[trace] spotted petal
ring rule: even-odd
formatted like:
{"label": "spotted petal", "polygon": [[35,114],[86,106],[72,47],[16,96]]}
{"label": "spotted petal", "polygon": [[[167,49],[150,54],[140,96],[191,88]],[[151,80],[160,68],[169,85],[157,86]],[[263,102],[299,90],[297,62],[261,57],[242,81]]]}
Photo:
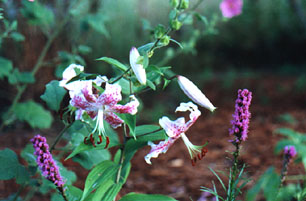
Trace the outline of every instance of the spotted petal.
{"label": "spotted petal", "polygon": [[117,127],[121,126],[124,121],[122,119],[112,112],[105,112],[104,117],[104,118],[113,128],[117,128]]}
{"label": "spotted petal", "polygon": [[139,101],[136,99],[134,95],[131,95],[130,97],[131,101],[125,105],[115,105],[111,108],[112,110],[113,111],[117,113],[128,113],[133,115],[137,113],[137,109],[139,105]]}
{"label": "spotted petal", "polygon": [[121,101],[122,98],[121,93],[121,86],[117,84],[110,84],[106,83],[105,90],[98,98],[97,102],[102,105],[104,105],[113,106],[117,104],[117,102]]}
{"label": "spotted petal", "polygon": [[157,158],[160,153],[166,153],[170,146],[174,143],[176,139],[172,138],[168,138],[167,140],[159,142],[159,144],[155,144],[150,141],[148,143],[149,146],[151,146],[151,151],[145,157],[145,161],[149,164],[151,164],[151,158]]}
{"label": "spotted petal", "polygon": [[190,111],[190,115],[189,116],[190,120],[185,124],[186,129],[185,131],[189,129],[190,126],[192,126],[201,114],[201,112],[199,111],[197,106],[191,102],[187,102],[189,103],[181,103],[179,107],[177,107],[175,112],[179,111],[181,112]]}
{"label": "spotted petal", "polygon": [[159,121],[160,126],[164,129],[168,136],[171,137],[175,138],[179,136],[182,132],[185,132],[185,121],[184,117],[179,118],[175,121],[171,121],[168,117],[164,116]]}

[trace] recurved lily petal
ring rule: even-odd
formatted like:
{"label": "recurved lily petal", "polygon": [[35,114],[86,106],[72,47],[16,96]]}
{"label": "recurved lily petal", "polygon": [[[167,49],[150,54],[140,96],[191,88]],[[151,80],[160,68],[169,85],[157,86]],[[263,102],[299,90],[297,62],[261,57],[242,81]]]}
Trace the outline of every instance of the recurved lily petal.
{"label": "recurved lily petal", "polygon": [[59,86],[63,87],[69,90],[71,90],[72,85],[71,83],[67,84],[67,82],[76,76],[76,71],[74,70],[78,69],[80,71],[84,71],[84,67],[80,65],[74,64],[70,64],[64,71],[62,75],[63,79],[59,82]]}
{"label": "recurved lily petal", "polygon": [[115,105],[112,107],[112,111],[113,111],[117,113],[128,113],[133,115],[137,113],[137,109],[139,105],[139,102],[134,95],[131,95],[130,97],[131,101],[125,105]]}
{"label": "recurved lily petal", "polygon": [[[184,112],[189,111],[190,113],[189,118],[190,116],[190,121],[195,122],[201,114],[201,112],[199,111],[197,106],[191,102],[187,102],[189,103],[181,103],[179,107],[176,108],[175,112],[179,112],[177,111]],[[189,128],[191,126],[190,124]],[[187,124],[189,124],[188,122]]]}
{"label": "recurved lily petal", "polygon": [[158,120],[160,125],[165,131],[168,136],[174,138],[179,137],[182,132],[185,132],[185,121],[184,117],[178,118],[177,120],[173,121],[172,121],[167,117],[165,116]]}
{"label": "recurved lily petal", "polygon": [[136,77],[141,84],[144,85],[146,84],[146,73],[144,68],[142,64],[138,64],[137,61],[140,56],[139,52],[138,52],[137,48],[133,47],[132,48],[130,51],[129,60],[130,58],[130,64],[133,71]]}
{"label": "recurved lily petal", "polygon": [[187,96],[196,103],[201,106],[211,111],[212,112],[217,108],[213,106],[213,105],[209,100],[201,91],[195,84],[185,77],[180,75],[178,77],[177,75],[179,85],[180,87]]}
{"label": "recurved lily petal", "polygon": [[115,114],[111,112],[105,112],[104,117],[105,120],[114,128],[120,127],[124,121],[119,117]]}
{"label": "recurved lily petal", "polygon": [[157,158],[159,154],[164,153],[166,153],[170,146],[174,143],[176,139],[172,138],[168,138],[167,140],[159,142],[159,144],[155,144],[150,141],[148,143],[149,146],[151,146],[151,151],[145,156],[145,160],[148,164],[152,164],[150,160],[152,159],[150,158]]}

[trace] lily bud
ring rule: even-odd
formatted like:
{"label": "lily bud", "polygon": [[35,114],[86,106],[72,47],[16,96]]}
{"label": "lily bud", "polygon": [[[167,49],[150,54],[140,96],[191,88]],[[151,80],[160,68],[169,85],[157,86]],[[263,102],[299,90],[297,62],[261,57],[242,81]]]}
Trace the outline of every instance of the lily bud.
{"label": "lily bud", "polygon": [[137,62],[140,55],[137,49],[138,48],[132,47],[132,49],[130,51],[130,64],[133,71],[136,76],[137,80],[143,85],[147,84],[146,83],[146,73],[144,68],[142,64],[140,64]]}
{"label": "lily bud", "polygon": [[178,79],[178,83],[180,87],[187,96],[196,103],[201,106],[211,111],[212,112],[217,108],[213,106],[213,105],[208,99],[195,84],[185,77],[183,76],[178,75],[177,77]]}

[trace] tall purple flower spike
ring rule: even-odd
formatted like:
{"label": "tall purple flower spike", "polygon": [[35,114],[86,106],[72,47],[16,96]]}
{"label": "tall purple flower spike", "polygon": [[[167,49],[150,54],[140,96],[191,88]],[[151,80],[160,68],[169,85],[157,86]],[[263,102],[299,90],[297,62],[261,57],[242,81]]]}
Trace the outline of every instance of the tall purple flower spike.
{"label": "tall purple flower spike", "polygon": [[57,186],[59,190],[63,192],[64,183],[63,179],[60,174],[59,169],[54,160],[50,152],[49,151],[49,146],[47,143],[46,138],[39,135],[36,135],[35,137],[31,139],[31,141],[35,150],[34,155],[38,156],[36,161],[39,167],[42,172],[42,175],[47,179],[52,182]]}
{"label": "tall purple flower spike", "polygon": [[289,160],[293,158],[297,155],[297,152],[294,146],[285,146],[284,150],[284,154],[289,158]]}
{"label": "tall purple flower spike", "polygon": [[249,111],[249,107],[251,103],[252,96],[252,92],[251,92],[246,89],[242,89],[244,90],[239,89],[238,92],[238,99],[237,97],[235,108],[235,112],[233,116],[234,119],[231,121],[232,127],[233,128],[229,129],[229,134],[231,135],[235,135],[236,137],[235,143],[239,143],[242,141],[246,141],[248,134],[249,120],[251,116],[251,114]]}

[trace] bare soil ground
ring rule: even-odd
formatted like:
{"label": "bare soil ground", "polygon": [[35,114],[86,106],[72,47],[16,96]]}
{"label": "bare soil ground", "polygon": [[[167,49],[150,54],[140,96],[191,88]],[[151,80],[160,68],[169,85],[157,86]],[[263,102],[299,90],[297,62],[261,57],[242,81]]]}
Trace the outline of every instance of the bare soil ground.
{"label": "bare soil ground", "polygon": [[[192,166],[188,152],[182,140],[178,140],[166,153],[161,155],[156,159],[152,159],[152,165],[145,164],[144,157],[150,150],[148,146],[137,152],[132,162],[132,167],[130,175],[120,194],[122,196],[129,192],[163,194],[171,196],[181,201],[196,200],[201,196],[201,191],[199,190],[201,186],[212,187],[212,181],[216,182],[219,192],[222,192],[217,180],[213,175],[208,168],[227,172],[231,164],[229,152],[233,151],[234,147],[229,141],[228,131],[234,110],[234,106],[237,95],[237,90],[243,86],[247,86],[248,89],[253,92],[253,98],[251,108],[252,117],[250,123],[249,138],[243,145],[241,153],[240,162],[247,164],[246,172],[248,176],[253,179],[246,187],[246,189],[251,187],[269,166],[275,166],[279,173],[282,165],[282,155],[274,153],[275,144],[283,137],[274,133],[277,128],[286,127],[292,128],[302,133],[306,133],[306,93],[297,92],[294,87],[295,77],[285,77],[263,76],[259,78],[237,81],[230,89],[218,88],[221,84],[217,81],[213,81],[205,84],[204,91],[209,98],[218,108],[215,113],[211,114],[206,110],[202,109],[202,116],[186,134],[193,143],[196,145],[209,139],[208,152],[204,158],[196,163],[196,166]],[[0,138],[0,149],[8,147],[19,153],[28,141],[36,133],[25,129],[11,130]],[[78,187],[83,188],[85,179],[88,173],[76,163],[69,160],[63,163],[67,168],[76,172],[78,176],[78,181],[74,184]],[[13,192],[17,192],[18,186],[12,179],[8,181],[0,181],[0,198],[6,197]],[[305,174],[304,167],[300,164],[292,163],[289,168],[289,174]],[[281,114],[290,114],[296,121],[294,124],[280,119]],[[32,200],[48,200],[51,198],[36,193]],[[52,141],[56,135],[53,130],[48,133],[43,133]],[[244,194],[239,198],[244,201]],[[26,188],[22,194],[26,194]]]}

